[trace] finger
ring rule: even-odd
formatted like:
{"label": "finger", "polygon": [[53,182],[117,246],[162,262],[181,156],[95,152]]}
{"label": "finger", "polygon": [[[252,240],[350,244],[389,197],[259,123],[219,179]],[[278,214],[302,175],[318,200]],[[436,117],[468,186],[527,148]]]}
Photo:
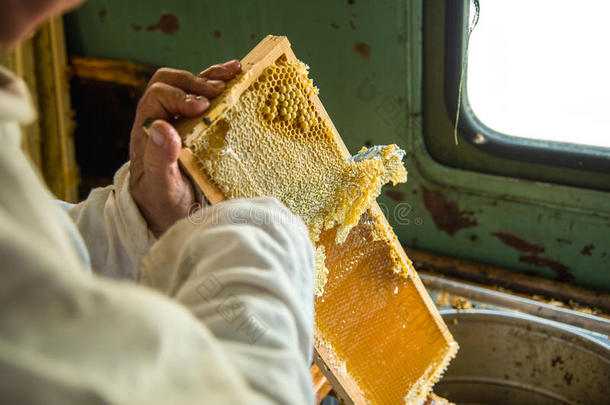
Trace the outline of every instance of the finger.
{"label": "finger", "polygon": [[193,188],[183,175],[177,163],[181,148],[181,142],[179,134],[171,124],[162,120],[155,120],[149,127],[149,136],[143,158],[143,174],[146,178],[146,189],[143,193],[147,202],[145,206],[146,216],[153,220],[149,221],[150,229],[157,235],[162,233],[177,220],[181,218],[194,200]]}
{"label": "finger", "polygon": [[146,121],[150,121],[152,117],[156,119],[169,120],[178,115],[185,116],[196,116],[202,114],[209,106],[209,102],[205,97],[189,95],[180,89],[159,82],[153,84],[147,91],[139,102],[137,110],[136,117],[130,140],[130,154],[132,178],[135,181],[144,174],[144,163],[143,158],[149,138],[146,134],[143,125]]}
{"label": "finger", "polygon": [[148,118],[138,131],[138,136],[131,139],[130,151],[132,180],[137,183],[146,171],[150,171],[150,167],[154,167],[153,172],[161,172],[174,162],[176,161],[180,150],[181,142],[176,130],[169,124],[165,121],[156,119]]}
{"label": "finger", "polygon": [[220,64],[214,65],[199,73],[199,77],[204,77],[213,80],[219,80],[228,81],[234,78],[237,74],[241,72],[241,63],[237,60],[233,60]]}
{"label": "finger", "polygon": [[223,91],[225,84],[222,80],[215,80],[211,78],[195,76],[191,73],[186,71],[168,68],[160,68],[152,77],[147,87],[149,88],[156,83],[164,83],[181,89],[186,92],[211,98],[215,97]]}
{"label": "finger", "polygon": [[200,115],[209,107],[209,103],[208,99],[202,96],[195,96],[187,93],[182,89],[165,83],[157,82],[150,87],[140,101],[138,107],[138,114],[140,121],[136,124],[141,126],[146,118],[151,117],[168,120],[173,117],[178,116],[183,116],[190,117]]}
{"label": "finger", "polygon": [[163,120],[155,120],[148,128],[149,140],[144,155],[144,160],[145,170],[156,172],[158,175],[164,173],[168,167],[177,162],[181,147],[181,140],[179,134],[171,124]]}

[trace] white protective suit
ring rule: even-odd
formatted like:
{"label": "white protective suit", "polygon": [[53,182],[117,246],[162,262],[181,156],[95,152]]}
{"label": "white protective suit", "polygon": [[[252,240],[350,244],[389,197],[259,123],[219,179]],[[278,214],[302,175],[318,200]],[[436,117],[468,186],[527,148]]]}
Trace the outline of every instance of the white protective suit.
{"label": "white protective suit", "polygon": [[70,209],[67,215],[53,200],[20,151],[19,124],[31,121],[35,115],[22,82],[0,67],[0,321],[0,404],[173,404],[313,404],[313,391],[309,373],[312,352],[314,250],[300,221],[274,199],[236,200],[203,209],[196,216],[178,222],[158,240],[154,239],[129,193],[128,164],[117,172],[113,186],[94,190],[87,200]]}

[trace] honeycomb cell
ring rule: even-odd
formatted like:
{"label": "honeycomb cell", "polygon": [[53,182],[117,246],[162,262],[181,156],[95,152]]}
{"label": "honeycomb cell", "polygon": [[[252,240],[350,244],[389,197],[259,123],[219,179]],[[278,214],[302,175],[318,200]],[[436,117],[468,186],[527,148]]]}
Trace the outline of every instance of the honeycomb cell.
{"label": "honeycomb cell", "polygon": [[[335,243],[343,243],[351,230],[380,193],[382,185],[390,181],[394,183],[406,181],[406,172],[396,145],[387,146],[376,158],[359,162],[348,161],[342,156],[332,130],[315,109],[311,97],[318,93],[308,75],[308,66],[282,58],[267,67],[254,83],[242,93],[239,99],[223,118],[212,125],[193,143],[192,150],[205,170],[227,198],[244,198],[260,196],[274,196],[303,219],[309,229],[312,242],[317,243],[321,231],[336,228]],[[317,270],[319,284],[326,279],[324,261],[318,259]],[[323,284],[316,287],[317,294],[323,294]],[[394,263],[393,268],[396,272],[404,263]]]}
{"label": "honeycomb cell", "polygon": [[266,196],[276,197],[305,221],[315,246],[315,326],[316,348],[327,347],[332,355],[324,360],[331,368],[333,361],[344,366],[338,371],[355,382],[369,404],[421,403],[457,350],[433,307],[428,306],[423,288],[408,258],[403,253],[394,234],[376,207],[371,208],[384,183],[406,182],[406,174],[397,145],[382,147],[375,156],[367,160],[346,160],[334,132],[315,106],[317,90],[307,75],[307,65],[281,57],[264,71],[238,99],[189,146],[203,169],[227,199]]}
{"label": "honeycomb cell", "polygon": [[[389,273],[396,265],[395,238],[391,230],[384,227],[374,213],[367,211],[361,216],[357,225],[352,229],[343,245],[335,244],[336,228],[322,231],[318,243],[324,247],[325,263],[329,271],[328,279],[323,296],[316,298],[315,304],[316,324],[319,332],[318,339],[331,346],[337,358],[345,362],[345,366],[360,388],[367,393],[367,400],[372,404],[384,404],[418,403],[412,399],[425,396],[457,349],[457,345],[448,345],[424,301],[420,299],[417,289],[411,277],[405,277],[399,272]],[[412,271],[410,262],[404,264],[403,272]]]}

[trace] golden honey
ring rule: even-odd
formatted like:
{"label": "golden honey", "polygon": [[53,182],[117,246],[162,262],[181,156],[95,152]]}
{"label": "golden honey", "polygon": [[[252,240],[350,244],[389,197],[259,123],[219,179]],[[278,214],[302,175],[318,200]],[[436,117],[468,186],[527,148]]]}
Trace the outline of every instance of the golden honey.
{"label": "golden honey", "polygon": [[[330,272],[323,296],[315,299],[315,321],[325,343],[330,345],[338,358],[345,362],[345,366],[371,404],[390,404],[415,403],[425,397],[457,350],[457,344],[448,345],[443,332],[438,326],[416,288],[412,277],[405,277],[392,271],[395,265],[394,250],[395,237],[391,229],[383,228],[372,212],[366,212],[356,227],[352,229],[344,245],[334,244],[334,229],[321,233],[320,242],[326,250],[326,264]],[[412,271],[410,261],[404,271]]]}
{"label": "golden honey", "polygon": [[[188,126],[188,145],[201,170],[226,199],[274,196],[305,221],[315,248],[316,267],[315,288],[315,346],[327,366],[357,404],[421,404],[456,352],[457,347],[391,229],[375,202],[384,183],[406,182],[406,172],[396,145],[385,146],[374,158],[357,161],[347,159],[343,146],[317,98],[317,90],[308,76],[308,67],[294,58],[288,46],[289,59],[285,54],[266,63],[255,78],[247,71],[231,83],[216,102],[211,118],[203,118],[204,126],[196,123]],[[269,36],[248,55],[256,55],[257,49],[272,52],[274,44],[287,45],[285,38]],[[241,93],[231,91],[232,86],[248,85]],[[255,66],[264,57],[251,59],[250,66]]]}
{"label": "golden honey", "polygon": [[[308,227],[312,241],[316,242],[322,230],[337,227],[336,242],[341,244],[362,215],[380,193],[382,185],[390,181],[394,183],[406,181],[406,173],[396,145],[389,145],[382,150],[378,158],[351,163],[342,156],[330,128],[314,108],[310,95],[318,92],[307,75],[307,67],[300,62],[290,62],[281,57],[276,63],[268,67],[242,95],[226,116],[218,120],[193,142],[192,149],[202,166],[227,198],[244,198],[262,196],[272,196],[280,200],[294,213],[300,216]],[[319,246],[316,250],[317,265],[316,288],[317,296],[322,293],[328,270],[324,267],[323,250]]]}

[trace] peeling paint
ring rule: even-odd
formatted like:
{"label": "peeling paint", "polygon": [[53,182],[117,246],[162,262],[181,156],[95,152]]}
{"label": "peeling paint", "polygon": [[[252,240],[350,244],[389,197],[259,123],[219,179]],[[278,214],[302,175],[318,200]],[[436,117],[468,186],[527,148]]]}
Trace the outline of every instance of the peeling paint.
{"label": "peeling paint", "polygon": [[331,27],[335,29],[339,29],[341,27],[335,23],[331,23]]}
{"label": "peeling paint", "polygon": [[[574,277],[571,273],[571,268],[558,261],[548,258],[538,256],[545,251],[545,247],[525,240],[518,236],[510,232],[498,231],[490,234],[497,237],[506,245],[518,251],[523,254],[517,259],[521,262],[539,267],[547,267],[556,273],[556,280],[566,282],[571,281]],[[526,270],[525,273],[528,274],[534,270]]]}
{"label": "peeling paint", "polygon": [[355,52],[364,59],[369,60],[370,58],[371,51],[371,47],[365,43],[363,42],[356,42],[354,45],[354,52]]}
{"label": "peeling paint", "polygon": [[179,29],[180,25],[178,17],[173,14],[166,13],[161,15],[159,21],[155,24],[147,26],[146,29],[148,31],[154,31],[159,30],[166,34],[170,35],[174,35]]}
{"label": "peeling paint", "polygon": [[545,247],[527,241],[512,233],[508,232],[501,231],[497,231],[490,234],[497,237],[505,244],[517,250],[522,253],[530,253],[534,255],[541,253],[545,251]]}
{"label": "peeling paint", "polygon": [[567,282],[571,281],[574,277],[571,272],[571,268],[557,261],[547,258],[541,257],[534,255],[528,256],[520,256],[518,260],[523,263],[534,265],[538,267],[546,267],[550,269],[556,273],[556,280],[559,281]]}
{"label": "peeling paint", "polygon": [[452,236],[461,229],[472,227],[478,225],[476,219],[472,218],[473,212],[460,210],[457,203],[453,200],[441,194],[422,187],[424,205],[426,209],[430,214],[438,229],[446,232]]}
{"label": "peeling paint", "polygon": [[596,246],[592,243],[583,247],[583,248],[580,252],[581,256],[582,255],[592,256],[592,251],[595,247]]}
{"label": "peeling paint", "polygon": [[356,26],[353,20],[349,20],[350,28],[353,30],[357,29],[356,28]]}
{"label": "peeling paint", "polygon": [[213,34],[215,38],[221,38],[222,36],[222,32],[219,30],[215,30]]}
{"label": "peeling paint", "polygon": [[131,28],[135,31],[141,31],[143,27],[141,25],[137,24],[131,24]]}
{"label": "peeling paint", "polygon": [[557,356],[557,357],[551,360],[552,367],[555,367],[557,363],[561,364],[565,364],[560,356]]}

